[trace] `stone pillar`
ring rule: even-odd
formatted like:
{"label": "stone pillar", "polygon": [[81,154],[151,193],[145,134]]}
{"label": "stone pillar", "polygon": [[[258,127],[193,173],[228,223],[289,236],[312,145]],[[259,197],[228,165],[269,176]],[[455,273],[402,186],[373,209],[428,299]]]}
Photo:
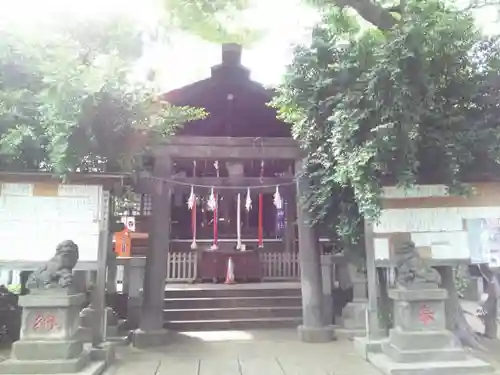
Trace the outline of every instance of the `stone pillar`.
{"label": "stone pillar", "polygon": [[367,281],[368,301],[365,315],[366,325],[366,337],[355,337],[354,344],[356,350],[362,357],[366,358],[370,352],[377,353],[381,351],[381,345],[386,335],[380,327],[378,312],[378,297],[379,293],[377,287],[377,273],[375,260],[374,239],[373,224],[365,218],[364,222],[365,246],[367,277]]}
{"label": "stone pillar", "polygon": [[[77,337],[81,340],[85,342],[92,342],[92,327],[93,311],[90,306],[87,306],[81,310],[80,315],[79,325],[80,325]],[[90,299],[87,293],[88,289],[87,280],[87,271],[77,270],[73,270],[73,286],[75,291],[85,294],[87,300],[83,303],[90,303]]]}
{"label": "stone pillar", "polygon": [[161,180],[170,178],[172,174],[172,162],[170,158],[164,156],[156,158],[153,175],[159,178],[155,183],[152,200],[153,213],[148,252],[146,261],[142,308],[139,325],[139,329],[134,332],[134,346],[139,347],[157,346],[166,344],[167,338],[167,331],[163,329],[163,308],[165,293],[165,283],[167,272],[167,260],[170,243],[171,202],[172,198],[171,185]]}
{"label": "stone pillar", "polygon": [[116,254],[112,250],[112,243],[109,245],[112,251],[108,253],[107,266],[106,288],[107,294],[113,294],[117,293],[117,263]]}
{"label": "stone pillar", "polygon": [[297,219],[299,235],[299,254],[301,274],[302,307],[303,313],[303,324],[298,327],[299,338],[303,341],[308,342],[325,342],[332,341],[335,337],[332,326],[325,325],[323,306],[323,291],[321,271],[320,253],[315,236],[315,232],[311,224],[311,219],[308,208],[303,207],[302,203],[301,196],[306,196],[310,185],[303,175],[302,161],[297,161],[295,166],[297,182]]}
{"label": "stone pillar", "polygon": [[15,342],[12,347],[11,358],[0,363],[0,374],[64,374],[84,372],[90,374],[102,373],[105,366],[105,362],[90,363],[90,353],[84,350],[82,341],[76,339],[79,326],[79,316],[80,308],[86,297],[85,294],[69,294],[47,292],[43,293],[20,296],[19,305],[23,307],[21,333],[20,340]]}
{"label": "stone pillar", "polygon": [[362,335],[364,336],[366,332],[366,312],[368,300],[367,299],[367,281],[365,276],[359,273],[354,265],[350,264],[348,265],[353,283],[353,301],[347,304],[342,311],[343,328],[352,331],[354,336]]}
{"label": "stone pillar", "polygon": [[[129,293],[130,285],[130,273],[131,263],[133,258],[129,259],[131,260],[127,260],[123,263],[122,270],[122,293],[127,294]],[[143,286],[142,283],[139,289],[142,289]]]}
{"label": "stone pillar", "polygon": [[335,279],[334,270],[333,255],[321,255],[322,282],[323,300],[323,315],[325,324],[328,325],[333,324],[334,319],[333,298],[332,294],[334,281]]}
{"label": "stone pillar", "polygon": [[368,339],[377,340],[381,339],[384,335],[380,325],[378,314],[378,297],[376,267],[375,260],[374,239],[373,224],[367,220],[365,220],[364,230],[365,234],[365,245],[366,259],[367,279],[368,295],[367,324],[368,322],[367,331]]}
{"label": "stone pillar", "polygon": [[128,299],[127,306],[127,325],[130,329],[134,329],[138,327],[142,301],[142,296],[144,281],[145,266],[146,260],[143,258],[131,258],[126,266],[128,270],[127,273],[128,277],[127,286]]}
{"label": "stone pillar", "polygon": [[478,302],[481,300],[481,297],[484,292],[483,278],[481,277],[477,277],[471,276],[468,280],[466,290],[465,288],[464,295],[464,299],[469,301]]}

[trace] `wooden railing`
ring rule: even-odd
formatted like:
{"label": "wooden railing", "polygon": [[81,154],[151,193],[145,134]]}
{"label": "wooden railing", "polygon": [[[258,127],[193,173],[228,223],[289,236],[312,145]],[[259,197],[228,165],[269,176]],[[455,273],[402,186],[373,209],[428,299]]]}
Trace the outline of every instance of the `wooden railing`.
{"label": "wooden railing", "polygon": [[197,275],[197,252],[172,252],[168,253],[167,268],[167,281],[192,281],[196,279]]}
{"label": "wooden railing", "polygon": [[[262,271],[263,279],[267,281],[280,280],[292,280],[300,278],[300,272],[299,257],[298,253],[270,252],[262,252],[259,255],[262,266]],[[172,252],[168,253],[167,264],[167,282],[191,282],[197,279],[197,266],[198,254],[195,250],[188,252]],[[121,258],[118,263],[117,278],[118,284],[126,284],[125,280],[127,277],[126,267],[130,258],[126,259]]]}
{"label": "wooden railing", "polygon": [[[299,259],[297,253],[260,253],[260,259],[262,264],[263,278],[266,280],[276,280],[297,279],[300,275]],[[174,252],[168,254],[167,280],[172,282],[189,281],[195,280],[197,276],[197,252]]]}
{"label": "wooden railing", "polygon": [[288,253],[276,252],[274,253],[263,253],[259,254],[262,266],[263,274],[263,278],[267,280],[277,280],[296,279],[300,277],[300,270],[298,253]]}

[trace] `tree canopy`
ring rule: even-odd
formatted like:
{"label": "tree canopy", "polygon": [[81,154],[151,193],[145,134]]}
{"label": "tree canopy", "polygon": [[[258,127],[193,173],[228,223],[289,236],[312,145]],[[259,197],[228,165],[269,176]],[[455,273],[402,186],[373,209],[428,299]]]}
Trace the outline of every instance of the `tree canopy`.
{"label": "tree canopy", "polygon": [[239,13],[247,4],[245,0],[198,1],[164,0],[165,12],[158,19],[158,24],[149,25],[146,30],[131,18],[119,13],[108,18],[78,18],[69,22],[55,22],[50,29],[37,33],[31,28],[27,30],[8,26],[0,28],[0,169],[20,170],[41,170],[64,174],[71,171],[122,171],[132,169],[145,151],[170,134],[181,124],[206,115],[202,109],[173,107],[159,98],[160,91],[155,79],[154,71],[150,71],[147,77],[137,75],[137,67],[143,56],[143,51],[147,42],[167,43],[171,32],[182,30],[210,41],[221,42],[237,41],[247,43],[259,36],[250,29],[227,26],[228,20]]}
{"label": "tree canopy", "polygon": [[[279,109],[281,117],[293,125],[293,134],[307,153],[308,173],[315,188],[307,200],[317,222],[324,222],[333,229],[332,236],[340,238],[344,244],[355,244],[361,233],[361,217],[378,219],[382,185],[387,184],[409,186],[418,182],[443,183],[460,191],[462,182],[475,177],[498,169],[500,129],[499,118],[500,51],[498,38],[485,36],[475,25],[470,11],[456,8],[450,0],[408,0],[400,5],[399,20],[389,13],[392,23],[373,21],[374,27],[362,27],[357,16],[344,7],[323,3],[324,11],[321,22],[314,28],[310,45],[298,46],[274,104]],[[360,4],[381,7],[372,1],[346,1],[344,5],[351,5],[366,19],[371,20],[361,11]]]}
{"label": "tree canopy", "polygon": [[131,168],[135,160],[146,148],[170,133],[178,124],[203,115],[202,111],[188,108],[177,108],[163,102],[157,97],[159,93],[153,79],[139,80],[133,78],[134,68],[142,53],[142,32],[128,20],[118,17],[104,21],[85,21],[35,35],[19,29],[0,29],[0,168],[16,170],[44,170],[62,174],[72,171],[116,171]]}
{"label": "tree canopy", "polygon": [[167,16],[168,23],[180,29],[209,41],[216,43],[227,43],[231,42],[245,45],[249,45],[259,40],[262,36],[260,31],[246,25],[242,17],[245,11],[251,7],[250,0],[163,0]]}

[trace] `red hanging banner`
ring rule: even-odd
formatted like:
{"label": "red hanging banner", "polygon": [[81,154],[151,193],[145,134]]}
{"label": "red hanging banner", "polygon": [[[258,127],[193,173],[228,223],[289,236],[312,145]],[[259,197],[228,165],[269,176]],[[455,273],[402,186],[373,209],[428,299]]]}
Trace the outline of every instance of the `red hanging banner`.
{"label": "red hanging banner", "polygon": [[259,192],[259,199],[258,218],[258,247],[262,248],[263,246],[263,194]]}
{"label": "red hanging banner", "polygon": [[[258,212],[258,246],[259,248],[263,248],[263,193],[259,193]],[[264,160],[262,160],[261,163],[260,168],[261,166],[260,173],[260,180],[261,184],[263,182],[264,174]]]}
{"label": "red hanging banner", "polygon": [[213,248],[217,250],[218,244],[218,198],[218,194],[214,192],[214,198],[216,203],[213,212]]}

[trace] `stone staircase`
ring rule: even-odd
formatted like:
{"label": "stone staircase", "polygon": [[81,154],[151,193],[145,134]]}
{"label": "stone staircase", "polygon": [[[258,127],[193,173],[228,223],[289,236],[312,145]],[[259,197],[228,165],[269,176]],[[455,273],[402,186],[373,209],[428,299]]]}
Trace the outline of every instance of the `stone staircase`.
{"label": "stone staircase", "polygon": [[178,331],[242,330],[249,329],[284,328],[297,326],[302,322],[301,293],[298,285],[286,287],[275,284],[269,283],[267,284],[244,284],[231,286],[219,285],[201,285],[197,288],[167,288],[165,295],[164,308],[164,323],[165,328]]}

